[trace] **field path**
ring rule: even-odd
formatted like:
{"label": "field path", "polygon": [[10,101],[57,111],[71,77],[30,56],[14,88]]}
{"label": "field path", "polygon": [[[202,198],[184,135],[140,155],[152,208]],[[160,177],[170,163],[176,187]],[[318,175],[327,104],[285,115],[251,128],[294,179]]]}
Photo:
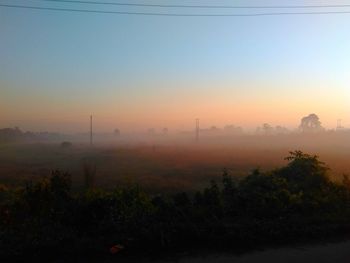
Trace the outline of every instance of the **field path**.
{"label": "field path", "polygon": [[273,263],[346,263],[350,262],[350,240],[345,242],[326,244],[327,245],[306,246],[295,248],[285,248],[271,249],[263,251],[259,251],[241,255],[242,256],[228,255],[212,255],[204,257],[191,257],[178,260],[175,262],[182,263],[257,263],[265,263],[263,262]]}

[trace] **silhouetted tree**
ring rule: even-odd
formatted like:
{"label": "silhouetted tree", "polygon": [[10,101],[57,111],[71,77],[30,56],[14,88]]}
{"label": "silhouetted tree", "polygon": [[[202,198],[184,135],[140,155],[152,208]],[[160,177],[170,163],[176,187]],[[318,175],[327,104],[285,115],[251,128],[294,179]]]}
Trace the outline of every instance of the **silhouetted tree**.
{"label": "silhouetted tree", "polygon": [[302,132],[316,132],[323,131],[324,129],[321,125],[321,123],[318,116],[315,114],[309,114],[309,115],[302,118],[301,121],[300,128]]}

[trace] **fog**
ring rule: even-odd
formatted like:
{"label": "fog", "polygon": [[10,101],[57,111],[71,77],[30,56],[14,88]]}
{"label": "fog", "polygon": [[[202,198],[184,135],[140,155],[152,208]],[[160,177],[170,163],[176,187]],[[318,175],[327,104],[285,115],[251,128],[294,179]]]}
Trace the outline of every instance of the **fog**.
{"label": "fog", "polygon": [[18,128],[9,128],[0,130],[0,177],[4,183],[12,185],[22,184],[27,180],[36,179],[49,174],[51,170],[58,169],[70,172],[76,187],[81,187],[83,183],[83,162],[88,156],[96,165],[96,187],[111,188],[121,184],[138,183],[151,192],[163,191],[192,190],[203,188],[211,179],[220,180],[223,169],[227,169],[232,176],[245,176],[252,170],[256,168],[267,170],[278,168],[286,163],[284,159],[290,151],[300,150],[306,153],[318,155],[330,168],[330,174],[333,180],[341,180],[344,174],[350,174],[348,163],[350,156],[350,131],[338,125],[338,129],[330,130],[324,129],[321,125],[305,124],[305,118],[301,125],[293,130],[280,126],[273,126],[266,123],[257,127],[255,131],[246,131],[239,126],[229,125],[222,127],[211,126],[206,128],[199,127],[197,136],[196,130],[173,131],[167,128],[157,129],[149,128],[137,133],[128,133],[118,129],[108,133],[93,132],[91,137],[89,132],[78,134],[64,134],[47,132],[35,133],[22,130]]}

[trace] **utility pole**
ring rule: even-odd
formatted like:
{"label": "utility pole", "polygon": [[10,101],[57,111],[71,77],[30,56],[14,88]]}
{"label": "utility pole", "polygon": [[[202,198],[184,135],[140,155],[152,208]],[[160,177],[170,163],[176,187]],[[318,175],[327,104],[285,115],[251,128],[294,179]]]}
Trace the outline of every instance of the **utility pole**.
{"label": "utility pole", "polygon": [[194,121],[196,121],[195,136],[195,139],[198,144],[199,140],[199,119],[198,118]]}
{"label": "utility pole", "polygon": [[337,130],[341,130],[343,128],[341,124],[342,120],[340,119],[338,119],[337,122]]}
{"label": "utility pole", "polygon": [[93,143],[93,139],[92,124],[92,115],[90,115],[90,145],[91,147]]}

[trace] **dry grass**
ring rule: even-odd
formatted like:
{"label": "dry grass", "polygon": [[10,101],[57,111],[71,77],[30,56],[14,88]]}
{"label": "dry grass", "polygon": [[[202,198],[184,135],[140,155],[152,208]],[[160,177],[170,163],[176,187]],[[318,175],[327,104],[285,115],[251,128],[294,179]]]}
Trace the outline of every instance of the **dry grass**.
{"label": "dry grass", "polygon": [[184,145],[178,146],[100,146],[92,150],[84,145],[75,145],[70,149],[62,149],[59,144],[32,144],[4,145],[0,146],[0,183],[8,185],[18,185],[29,179],[35,179],[49,174],[52,169],[59,169],[70,172],[73,176],[74,187],[82,187],[87,184],[105,188],[112,188],[120,184],[140,183],[145,189],[152,191],[171,191],[199,189],[208,184],[209,180],[220,177],[224,168],[228,168],[232,176],[243,176],[256,167],[266,170],[281,166],[285,163],[283,157],[287,155],[289,150],[300,149],[307,152],[320,155],[322,160],[330,166],[335,179],[341,178],[342,173],[350,173],[350,166],[347,162],[350,158],[350,153],[345,146],[339,148],[340,142],[336,141],[312,145],[309,140],[303,139],[298,141],[290,139],[287,143],[283,143],[283,138],[272,138],[264,139],[254,137],[250,138],[242,138],[239,142],[235,142],[225,146],[221,145],[193,146]]}

